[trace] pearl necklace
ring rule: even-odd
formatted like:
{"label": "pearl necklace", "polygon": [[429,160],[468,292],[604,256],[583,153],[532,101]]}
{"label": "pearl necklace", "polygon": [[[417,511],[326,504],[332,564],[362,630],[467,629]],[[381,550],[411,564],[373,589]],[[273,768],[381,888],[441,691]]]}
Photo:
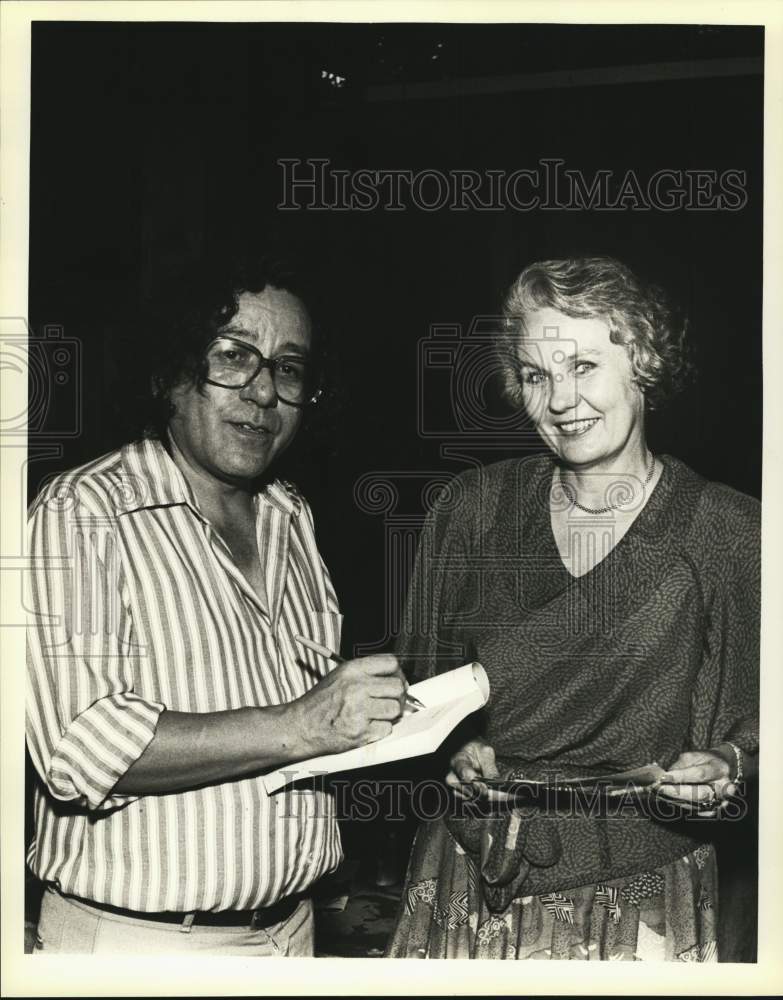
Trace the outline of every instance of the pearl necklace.
{"label": "pearl necklace", "polygon": [[[578,502],[570,486],[564,482],[558,469],[558,477],[560,485],[564,493],[572,505],[584,512],[593,515],[597,515],[607,513],[613,510],[621,510],[623,506],[633,499],[633,495],[626,501],[600,508],[590,508],[583,505]],[[650,466],[645,479],[642,485],[645,487],[649,484],[653,476],[655,468],[655,457],[653,453]]]}

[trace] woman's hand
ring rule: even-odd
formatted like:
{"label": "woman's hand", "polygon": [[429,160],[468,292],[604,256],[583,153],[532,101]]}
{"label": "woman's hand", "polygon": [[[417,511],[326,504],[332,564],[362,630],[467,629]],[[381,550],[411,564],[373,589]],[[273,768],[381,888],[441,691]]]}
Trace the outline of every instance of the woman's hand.
{"label": "woman's hand", "polygon": [[463,787],[467,784],[486,778],[499,778],[500,774],[496,764],[495,753],[492,747],[480,738],[474,738],[469,741],[458,751],[453,755],[450,761],[450,770],[446,776],[446,783],[461,797],[466,799],[474,797]]}
{"label": "woman's hand", "polygon": [[730,764],[719,753],[709,751],[689,751],[682,753],[662,777],[657,788],[658,793],[690,805],[706,815],[713,815],[724,804],[727,799],[736,794],[736,786],[730,779]]}

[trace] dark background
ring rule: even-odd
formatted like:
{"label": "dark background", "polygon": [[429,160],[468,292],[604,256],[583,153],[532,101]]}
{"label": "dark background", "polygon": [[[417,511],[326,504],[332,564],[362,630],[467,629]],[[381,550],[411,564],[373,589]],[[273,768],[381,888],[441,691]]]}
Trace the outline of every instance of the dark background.
{"label": "dark background", "polygon": [[[762,149],[763,85],[760,66],[726,76],[727,60],[763,56],[763,28],[651,26],[168,24],[37,23],[33,25],[29,317],[36,336],[61,327],[69,362],[50,361],[43,380],[52,386],[31,437],[30,494],[52,473],[74,466],[122,444],[127,416],[122,401],[128,324],[140,297],[185,260],[225,248],[291,246],[322,292],[321,318],[338,353],[342,415],[298,478],[314,509],[321,547],[345,610],[344,652],[381,642],[395,629],[395,596],[404,586],[404,567],[390,585],[385,551],[390,523],[358,506],[353,487],[367,473],[423,472],[457,472],[464,464],[440,451],[461,436],[423,437],[416,422],[419,385],[434,420],[448,413],[442,390],[417,369],[418,345],[433,323],[469,324],[474,316],[496,312],[509,281],[530,261],[577,252],[610,253],[668,287],[688,310],[699,376],[697,385],[650,424],[652,448],[675,454],[704,475],[759,497],[761,466]],[[642,181],[659,169],[746,170],[748,202],[740,211],[455,211],[282,212],[282,158],[328,158],[332,168],[533,170],[544,157],[561,157],[569,169],[635,171]],[[489,427],[474,452],[483,460],[505,457],[533,445],[496,438]],[[400,514],[414,532],[422,512],[421,496],[403,492]],[[613,68],[605,83],[587,86],[567,71]],[[627,67],[649,66],[650,82],[635,82]],[[689,78],[672,79],[672,66],[689,63]],[[59,446],[57,455],[35,455],[38,444]],[[329,83],[324,70],[346,78],[341,88]],[[754,879],[752,856],[739,883]],[[427,97],[425,84],[439,85],[441,96]]]}

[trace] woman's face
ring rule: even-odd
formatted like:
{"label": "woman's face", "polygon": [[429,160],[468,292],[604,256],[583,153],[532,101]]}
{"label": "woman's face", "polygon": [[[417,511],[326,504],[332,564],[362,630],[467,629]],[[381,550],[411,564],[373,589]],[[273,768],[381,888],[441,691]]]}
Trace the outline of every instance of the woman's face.
{"label": "woman's face", "polygon": [[590,468],[611,463],[644,447],[644,397],[633,377],[628,350],[622,345],[611,342],[608,324],[597,318],[571,318],[549,307],[525,315],[525,330],[517,349],[525,408],[545,442],[565,464]]}

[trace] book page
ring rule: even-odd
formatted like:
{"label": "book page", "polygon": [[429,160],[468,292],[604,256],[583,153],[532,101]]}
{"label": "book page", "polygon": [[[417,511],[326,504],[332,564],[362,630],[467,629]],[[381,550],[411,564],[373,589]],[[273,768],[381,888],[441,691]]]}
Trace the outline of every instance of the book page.
{"label": "book page", "polygon": [[428,706],[450,701],[478,690],[483,698],[482,704],[486,704],[489,694],[489,683],[483,667],[477,663],[471,663],[455,669],[419,682],[410,686],[409,692]]}
{"label": "book page", "polygon": [[270,773],[263,778],[267,793],[271,793],[296,780],[303,778],[378,764],[433,752],[462,719],[485,704],[489,696],[489,683],[481,663],[472,663],[411,686],[408,690],[426,706],[422,709],[407,711],[395,722],[391,733],[382,740],[340,753],[322,756],[291,764]]}

